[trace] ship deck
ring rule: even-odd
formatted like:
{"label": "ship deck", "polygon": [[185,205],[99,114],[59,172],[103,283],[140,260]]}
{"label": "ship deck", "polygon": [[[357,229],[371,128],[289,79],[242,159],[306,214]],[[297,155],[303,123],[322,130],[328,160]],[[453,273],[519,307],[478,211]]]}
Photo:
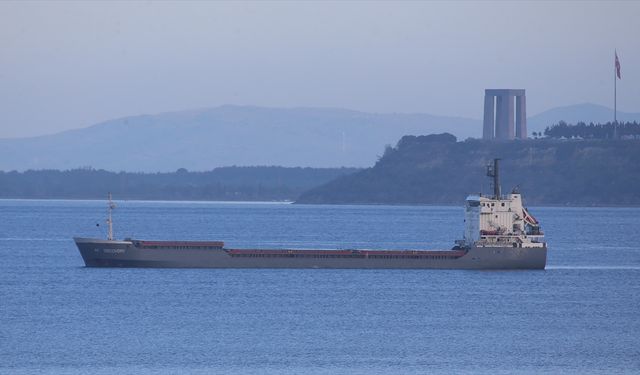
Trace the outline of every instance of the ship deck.
{"label": "ship deck", "polygon": [[246,248],[242,249],[224,248],[224,242],[220,241],[164,241],[130,240],[136,248],[145,249],[201,250],[221,250],[233,257],[287,257],[298,258],[302,257],[323,258],[375,258],[394,259],[398,258],[419,259],[423,258],[436,259],[454,259],[463,256],[466,252],[463,250],[390,250],[348,249],[270,249]]}
{"label": "ship deck", "polygon": [[335,258],[375,258],[394,259],[398,258],[415,259],[427,258],[432,259],[454,259],[463,256],[466,252],[463,250],[357,250],[353,249],[347,250],[310,250],[288,249],[224,249],[228,254],[235,257],[294,257]]}

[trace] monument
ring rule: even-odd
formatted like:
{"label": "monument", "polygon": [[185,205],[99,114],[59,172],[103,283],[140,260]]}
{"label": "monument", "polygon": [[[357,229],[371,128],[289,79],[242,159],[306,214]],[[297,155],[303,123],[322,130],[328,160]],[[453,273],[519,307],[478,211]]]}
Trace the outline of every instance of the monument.
{"label": "monument", "polygon": [[[483,139],[489,140],[496,139],[500,140],[527,139],[526,116],[526,98],[524,89],[485,89],[483,133]],[[515,136],[514,133],[514,97],[515,99]]]}

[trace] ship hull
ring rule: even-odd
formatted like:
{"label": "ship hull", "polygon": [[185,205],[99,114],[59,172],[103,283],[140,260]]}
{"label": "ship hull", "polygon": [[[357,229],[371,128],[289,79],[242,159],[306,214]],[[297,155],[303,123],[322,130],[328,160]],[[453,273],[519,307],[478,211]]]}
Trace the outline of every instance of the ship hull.
{"label": "ship hull", "polygon": [[[159,246],[153,249],[136,246],[135,241],[115,241],[81,238],[74,238],[76,244],[87,267],[179,268],[316,268],[339,269],[545,269],[547,251],[546,247],[521,248],[503,247],[472,247],[463,251],[436,251],[428,252],[429,256],[420,255],[427,252],[415,251],[413,256],[401,256],[392,251],[376,256],[363,255],[353,256],[335,256],[328,250],[317,256],[305,255],[306,251],[290,250],[291,255],[260,255],[260,250],[242,254],[244,250],[193,248],[185,247],[179,249]],[[289,250],[277,250],[281,253]]]}

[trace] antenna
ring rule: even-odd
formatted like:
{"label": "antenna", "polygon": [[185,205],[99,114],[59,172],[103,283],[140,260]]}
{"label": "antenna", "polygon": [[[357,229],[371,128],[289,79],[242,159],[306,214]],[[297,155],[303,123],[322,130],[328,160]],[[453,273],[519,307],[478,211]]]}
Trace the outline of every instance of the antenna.
{"label": "antenna", "polygon": [[487,176],[493,178],[494,199],[500,199],[501,195],[501,190],[499,178],[499,159],[495,158],[492,165],[487,166]]}
{"label": "antenna", "polygon": [[109,191],[108,196],[108,217],[106,221],[108,226],[108,233],[107,240],[111,241],[113,240],[112,211],[116,206],[114,202],[112,200],[112,195]]}

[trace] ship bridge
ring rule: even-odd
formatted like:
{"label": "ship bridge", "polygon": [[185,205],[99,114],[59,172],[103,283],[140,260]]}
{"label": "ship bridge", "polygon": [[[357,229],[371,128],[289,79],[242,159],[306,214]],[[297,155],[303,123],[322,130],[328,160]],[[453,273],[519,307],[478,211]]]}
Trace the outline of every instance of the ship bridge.
{"label": "ship bridge", "polygon": [[485,196],[481,194],[467,196],[465,210],[465,230],[463,243],[467,246],[473,245],[488,246],[505,246],[505,243],[509,243],[514,247],[535,247],[544,246],[544,239],[543,234],[540,230],[539,222],[533,217],[523,205],[521,193],[514,191],[506,196],[501,194],[498,169],[498,159],[494,159],[494,165],[488,169],[488,176],[493,178],[494,192],[493,196]]}

